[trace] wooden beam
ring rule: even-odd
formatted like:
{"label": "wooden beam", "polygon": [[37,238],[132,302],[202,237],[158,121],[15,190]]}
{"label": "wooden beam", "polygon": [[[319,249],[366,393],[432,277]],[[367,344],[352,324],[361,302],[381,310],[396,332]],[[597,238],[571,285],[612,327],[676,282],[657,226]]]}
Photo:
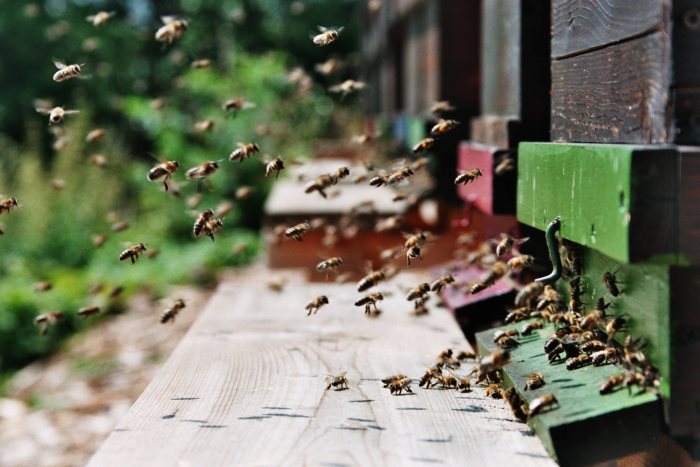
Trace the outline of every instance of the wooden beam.
{"label": "wooden beam", "polygon": [[[383,315],[368,320],[361,309],[352,305],[359,295],[354,286],[289,283],[281,296],[271,292],[263,285],[270,272],[255,274],[248,270],[220,288],[166,364],[90,462],[89,466],[138,465],[160,466],[185,465],[405,465],[423,463],[462,465],[467,460],[479,465],[555,466],[525,424],[516,422],[503,402],[484,398],[481,387],[466,395],[452,390],[426,390],[413,386],[414,395],[391,396],[379,380],[399,371],[418,378],[445,347],[466,350],[470,347],[449,313],[435,309],[423,317],[410,317],[411,306],[400,287],[388,285],[379,289],[391,293],[379,306]],[[348,370],[349,389],[344,391],[325,390],[325,374]],[[303,304],[318,294],[326,294],[331,303],[307,319]],[[421,277],[398,277],[396,283],[415,286]],[[468,373],[471,364],[458,373]]]}

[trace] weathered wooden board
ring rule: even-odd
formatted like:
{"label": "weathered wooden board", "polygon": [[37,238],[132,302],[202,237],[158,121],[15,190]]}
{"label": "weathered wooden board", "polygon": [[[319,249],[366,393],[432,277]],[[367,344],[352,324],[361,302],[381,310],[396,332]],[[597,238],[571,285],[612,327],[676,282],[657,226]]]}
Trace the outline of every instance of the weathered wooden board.
{"label": "weathered wooden board", "polygon": [[[506,152],[495,147],[475,143],[463,142],[459,147],[457,171],[466,171],[478,168],[482,171],[482,176],[469,184],[457,186],[457,192],[464,201],[473,203],[478,208],[488,214],[515,214],[515,198],[517,179],[517,172],[515,168],[500,174],[496,174],[495,170],[503,157],[507,156]],[[511,151],[510,157],[515,158]]]}
{"label": "weathered wooden board", "polygon": [[685,263],[700,264],[700,147],[679,147],[680,160],[679,165],[679,181],[680,185],[679,196],[679,249],[681,253],[681,262]]}
{"label": "weathered wooden board", "polygon": [[[543,350],[544,342],[555,331],[551,326],[528,336],[518,338],[520,345],[511,352],[511,363],[505,366],[504,373],[507,385],[516,387],[519,393],[529,402],[547,393],[553,393],[559,401],[560,407],[530,419],[528,423],[542,440],[545,446],[561,465],[587,465],[650,449],[661,440],[661,408],[656,396],[649,393],[630,396],[626,390],[603,396],[599,395],[598,388],[607,377],[622,370],[611,365],[597,367],[591,366],[572,371],[567,370],[563,361],[550,365]],[[494,351],[497,346],[493,341],[494,329],[477,334],[477,344],[482,353]],[[542,373],[546,384],[537,390],[524,390],[528,375],[533,372]],[[521,329],[525,322],[496,328],[501,329],[516,327]]]}
{"label": "weathered wooden board", "polygon": [[553,58],[559,58],[595,49],[654,31],[668,28],[671,0],[552,0],[552,40],[551,53]]}
{"label": "weathered wooden board", "polygon": [[[520,121],[511,117],[484,115],[471,120],[470,129],[471,129],[470,138],[473,142],[505,149],[517,149],[517,146],[520,141]],[[540,140],[545,140],[548,138],[543,138]]]}
{"label": "weathered wooden board", "polygon": [[649,261],[680,263],[679,255],[689,258],[698,255],[696,249],[678,251],[678,194],[679,190],[678,153],[673,147],[656,147],[617,145],[522,143],[519,150],[518,170],[517,216],[519,221],[543,230],[556,215],[562,218],[561,235],[565,238],[600,251],[622,262]]}
{"label": "weathered wooden board", "polygon": [[[351,305],[358,295],[353,286],[289,284],[281,296],[267,291],[260,276],[249,273],[222,286],[167,363],[90,462],[89,466],[137,465],[162,466],[263,465],[415,465],[438,463],[445,465],[491,465],[554,466],[541,445],[524,424],[515,422],[502,401],[487,400],[480,388],[465,395],[454,391],[414,389],[415,395],[391,396],[378,379],[400,372],[418,377],[445,347],[468,349],[467,343],[448,312],[435,310],[420,318],[409,316],[410,305],[399,288],[388,286],[379,289],[395,293],[381,304],[382,315],[375,319],[364,318],[362,310]],[[324,391],[324,374],[348,370],[349,391]],[[304,302],[324,292],[331,302],[314,317],[305,317]],[[397,277],[397,284],[412,284],[420,278]]]}
{"label": "weathered wooden board", "polygon": [[671,67],[670,38],[665,32],[660,31],[631,40],[566,59],[552,61],[551,120],[551,137],[553,141],[636,143],[646,144],[671,142],[672,112],[669,103],[669,88],[671,84]]}

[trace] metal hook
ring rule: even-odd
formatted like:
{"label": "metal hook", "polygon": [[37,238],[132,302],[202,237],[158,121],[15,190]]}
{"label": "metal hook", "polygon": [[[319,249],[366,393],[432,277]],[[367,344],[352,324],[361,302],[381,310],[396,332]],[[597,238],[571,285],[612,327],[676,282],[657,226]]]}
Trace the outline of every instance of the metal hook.
{"label": "metal hook", "polygon": [[556,236],[556,232],[560,230],[561,224],[561,219],[558,215],[554,220],[549,223],[546,229],[545,234],[549,255],[553,266],[553,270],[549,275],[535,279],[538,282],[548,285],[557,281],[562,276],[562,265],[558,250],[558,242]]}

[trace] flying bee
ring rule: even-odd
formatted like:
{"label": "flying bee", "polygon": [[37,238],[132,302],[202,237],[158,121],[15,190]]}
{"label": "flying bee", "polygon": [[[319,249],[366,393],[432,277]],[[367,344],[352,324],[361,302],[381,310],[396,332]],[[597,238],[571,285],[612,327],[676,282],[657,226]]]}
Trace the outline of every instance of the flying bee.
{"label": "flying bee", "polygon": [[206,119],[204,120],[197,121],[193,124],[193,128],[195,132],[201,133],[211,131],[215,126],[215,122],[210,119]]}
{"label": "flying bee", "polygon": [[545,385],[545,381],[543,375],[537,372],[529,374],[524,390],[534,390],[539,388]]}
{"label": "flying bee", "polygon": [[412,152],[415,154],[426,151],[431,148],[432,148],[435,143],[435,139],[428,137],[429,138],[425,138],[420,141],[412,148]]}
{"label": "flying bee", "polygon": [[99,235],[94,235],[92,239],[93,243],[93,245],[97,248],[101,247],[108,239],[108,236],[103,234],[97,234]]}
{"label": "flying bee", "polygon": [[455,278],[451,273],[446,275],[442,276],[432,283],[429,289],[434,292],[439,293],[446,287],[451,284],[455,282]]}
{"label": "flying bee", "polygon": [[441,114],[447,112],[451,112],[457,109],[449,103],[449,101],[444,100],[433,103],[430,109],[430,113],[437,114]]}
{"label": "flying bee", "polygon": [[305,305],[305,309],[308,310],[307,316],[314,314],[324,305],[328,304],[329,301],[326,295],[321,295],[316,297]]}
{"label": "flying bee", "polygon": [[514,387],[512,387],[502,392],[503,397],[508,403],[511,409],[512,413],[518,420],[523,422],[527,420],[527,403],[523,400]]}
{"label": "flying bee", "polygon": [[271,280],[266,283],[267,288],[274,292],[282,292],[285,286],[287,281],[283,278],[280,278],[275,280]]}
{"label": "flying bee", "polygon": [[502,399],[503,397],[503,393],[498,384],[489,384],[485,389],[485,396],[487,397],[491,397],[495,399]]}
{"label": "flying bee", "polygon": [[359,81],[348,79],[339,84],[332,86],[328,88],[329,92],[336,93],[340,93],[342,98],[344,98],[350,93],[364,89],[366,87],[366,83]]}
{"label": "flying bee", "polygon": [[605,286],[609,292],[613,297],[617,297],[622,294],[618,286],[619,282],[616,276],[616,273],[610,272],[605,272],[603,276],[602,280]]}
{"label": "flying bee", "polygon": [[209,177],[215,173],[219,168],[218,162],[214,161],[207,161],[189,169],[185,173],[185,178],[189,180],[200,179],[204,179]]}
{"label": "flying bee", "polygon": [[622,330],[625,325],[627,321],[624,317],[618,317],[609,320],[606,325],[606,332],[608,335],[609,342],[610,341],[614,340],[615,335]]}
{"label": "flying bee", "polygon": [[505,175],[504,174],[515,169],[515,160],[511,156],[507,155],[501,158],[494,169],[494,174],[497,176]]}
{"label": "flying bee", "polygon": [[329,76],[339,71],[342,66],[342,62],[335,58],[330,58],[325,62],[316,64],[314,68],[320,74],[324,76]]}
{"label": "flying bee", "polygon": [[410,387],[410,384],[414,381],[409,377],[404,376],[397,379],[384,386],[389,388],[391,394],[400,395],[404,390],[408,393],[413,394],[413,392]]}
{"label": "flying bee", "polygon": [[384,299],[383,293],[379,292],[374,292],[376,293],[371,293],[359,299],[355,302],[355,306],[365,306],[365,314],[369,316],[371,308],[372,305],[377,312],[377,307],[376,303]]}
{"label": "flying bee", "polygon": [[127,230],[130,226],[129,222],[125,221],[118,221],[114,223],[113,223],[110,228],[112,232],[118,233]]}
{"label": "flying bee", "polygon": [[437,358],[438,365],[445,366],[450,369],[458,369],[462,363],[459,360],[453,357],[454,353],[451,348],[444,349],[446,350],[441,351]]}
{"label": "flying bee", "polygon": [[403,222],[403,217],[400,215],[394,215],[384,218],[378,219],[374,227],[374,232],[382,232],[394,230],[398,230]]}
{"label": "flying bee", "polygon": [[88,143],[94,143],[102,139],[106,134],[106,130],[102,128],[98,128],[91,130],[86,136],[85,141]]}
{"label": "flying bee", "polygon": [[284,162],[279,158],[275,158],[266,164],[265,177],[269,176],[274,173],[276,178],[277,179],[281,170],[285,169]]}
{"label": "flying bee", "polygon": [[199,237],[203,235],[209,236],[214,242],[214,233],[218,232],[223,226],[221,219],[217,218],[214,218],[214,213],[211,209],[207,209],[199,214],[194,223],[193,228],[193,233],[195,237]]}
{"label": "flying bee", "polygon": [[261,147],[256,143],[248,143],[244,144],[242,143],[238,143],[238,148],[236,149],[230,154],[229,159],[232,162],[238,160],[242,162],[255,153],[259,152]]}
{"label": "flying bee", "polygon": [[117,286],[112,289],[108,295],[109,299],[114,299],[118,298],[122,294],[124,290],[124,286]]}
{"label": "flying bee", "polygon": [[207,59],[199,59],[191,62],[190,67],[193,69],[198,69],[207,68],[211,67],[212,63],[211,60]]}
{"label": "flying bee", "polygon": [[96,27],[100,27],[106,24],[108,20],[117,13],[113,11],[108,12],[104,11],[100,11],[94,15],[86,16],[86,20],[91,23]]}
{"label": "flying bee", "polygon": [[382,270],[368,272],[358,283],[357,289],[359,293],[367,290],[377,285],[386,279],[386,273]]}
{"label": "flying bee", "polygon": [[529,323],[528,323],[523,326],[522,335],[531,335],[535,330],[544,328],[543,327],[543,323],[540,321],[533,321]]}
{"label": "flying bee", "polygon": [[340,391],[345,389],[349,389],[348,386],[348,381],[346,376],[347,372],[343,371],[337,376],[333,375],[329,375],[326,379],[327,384],[326,387],[326,391],[332,388],[336,391]]}
{"label": "flying bee", "polygon": [[63,318],[64,313],[59,311],[50,311],[41,314],[35,317],[34,321],[35,325],[40,326],[39,335],[43,336],[47,334],[49,326],[52,326],[58,323],[59,320]]}
{"label": "flying bee", "polygon": [[455,128],[460,124],[457,120],[450,119],[445,120],[441,120],[436,124],[432,128],[430,132],[431,136],[435,137],[443,135],[448,132]]}
{"label": "flying bee", "polygon": [[460,351],[456,358],[461,361],[463,360],[467,360],[476,359],[477,356],[475,352],[471,351]]}
{"label": "flying bee", "polygon": [[57,106],[52,108],[36,108],[37,112],[44,115],[49,115],[49,125],[57,124],[63,121],[65,116],[75,114],[81,112],[78,110],[66,110],[62,107]]}
{"label": "flying bee", "polygon": [[509,235],[501,232],[501,241],[497,244],[496,251],[496,255],[500,257],[509,254],[512,250],[514,245],[519,245],[529,240],[529,237],[518,239],[516,239]]}
{"label": "flying bee", "polygon": [[534,262],[534,257],[530,255],[520,255],[510,259],[507,264],[515,270],[521,270],[525,268],[530,267]]}
{"label": "flying bee", "polygon": [[332,182],[335,186],[338,182],[350,175],[350,170],[348,167],[344,166],[337,169],[333,172],[330,175]]}
{"label": "flying bee", "polygon": [[105,156],[101,154],[94,154],[89,157],[89,162],[97,167],[103,168],[107,166],[108,162]]}
{"label": "flying bee", "polygon": [[59,69],[53,76],[53,80],[56,82],[61,82],[80,75],[81,71],[81,67],[86,64],[75,64],[67,65],[59,61],[54,60],[54,65]]}
{"label": "flying bee", "polygon": [[334,42],[338,39],[339,35],[343,30],[343,27],[335,28],[327,28],[322,26],[318,26],[319,34],[313,35],[311,36],[313,43],[319,46],[325,46],[329,45]]}
{"label": "flying bee", "polygon": [[33,284],[33,289],[38,292],[43,292],[51,290],[53,286],[50,282],[46,281],[41,281]]}
{"label": "flying bee", "polygon": [[602,395],[609,394],[613,392],[620,387],[625,383],[626,377],[624,374],[620,373],[621,374],[616,374],[609,377],[603,382],[599,388],[599,393]]}
{"label": "flying bee", "polygon": [[321,175],[314,180],[307,183],[304,189],[305,193],[311,193],[316,190],[323,198],[327,198],[327,194],[325,192],[326,188],[333,184],[331,177],[328,175]]}
{"label": "flying bee", "polygon": [[480,280],[480,281],[471,287],[470,292],[471,294],[475,294],[480,292],[493,285],[496,281],[504,276],[508,271],[508,267],[506,263],[498,261],[491,266],[489,270]]}
{"label": "flying bee", "polygon": [[215,216],[220,218],[224,217],[234,210],[235,205],[231,201],[225,200],[218,204],[214,212]]}
{"label": "flying bee", "polygon": [[137,260],[139,255],[147,250],[143,243],[138,243],[122,251],[119,256],[119,260],[122,261],[129,259],[133,265]]}
{"label": "flying bee", "polygon": [[244,186],[238,188],[235,193],[236,199],[241,200],[249,198],[252,194],[253,192],[253,188],[248,186]]}
{"label": "flying bee", "polygon": [[546,409],[555,408],[559,405],[558,401],[553,394],[546,394],[532,401],[529,405],[529,412],[528,416],[533,417],[541,413]]}
{"label": "flying bee", "polygon": [[253,108],[257,107],[255,103],[248,101],[241,97],[227,100],[222,104],[222,109],[228,112],[232,112],[235,117],[239,111]]}
{"label": "flying bee", "polygon": [[10,198],[4,198],[0,199],[0,214],[4,213],[8,213],[19,206],[17,199],[13,197],[8,197]]}
{"label": "flying bee", "polygon": [[465,172],[461,172],[455,179],[454,184],[456,185],[461,184],[465,185],[476,180],[483,175],[479,168],[475,168]]}
{"label": "flying bee", "polygon": [[79,309],[77,313],[80,316],[84,318],[96,314],[100,312],[100,307],[98,306],[87,306],[89,307],[84,307]]}
{"label": "flying bee", "polygon": [[167,182],[178,169],[179,169],[180,165],[177,161],[169,161],[165,160],[160,164],[150,169],[147,176],[148,180],[153,181],[157,180],[162,178],[165,191],[168,191],[169,189]]}
{"label": "flying bee", "polygon": [[418,300],[422,298],[427,295],[430,290],[430,285],[427,283],[421,283],[415,288],[409,291],[406,297],[406,301],[411,301]]}
{"label": "flying bee", "polygon": [[183,19],[179,19],[173,16],[162,16],[161,21],[165,24],[156,31],[155,36],[156,41],[163,42],[170,44],[181,37],[188,28],[188,22]]}
{"label": "flying bee", "polygon": [[387,185],[390,174],[386,174],[382,175],[376,176],[370,179],[369,184],[370,186],[379,187]]}
{"label": "flying bee", "polygon": [[326,278],[328,278],[329,272],[334,271],[344,263],[340,257],[333,257],[326,259],[317,264],[316,270],[320,272],[322,271],[326,271]]}
{"label": "flying bee", "polygon": [[311,225],[307,222],[302,222],[286,229],[282,232],[285,238],[293,238],[298,241],[303,241],[302,236],[306,233],[311,229]]}
{"label": "flying bee", "polygon": [[186,307],[186,305],[183,299],[178,299],[160,315],[160,321],[163,325],[168,322],[174,322],[176,317],[180,311]]}

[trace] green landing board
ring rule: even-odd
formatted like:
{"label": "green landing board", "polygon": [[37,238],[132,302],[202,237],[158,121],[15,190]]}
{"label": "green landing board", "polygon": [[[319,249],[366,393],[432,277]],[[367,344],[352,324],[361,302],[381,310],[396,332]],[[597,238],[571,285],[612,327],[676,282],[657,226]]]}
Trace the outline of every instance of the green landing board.
{"label": "green landing board", "polygon": [[[505,386],[514,386],[528,402],[545,394],[553,393],[560,403],[560,407],[532,418],[527,422],[535,433],[539,436],[548,452],[563,465],[569,465],[599,462],[607,459],[643,449],[657,441],[660,434],[660,404],[657,395],[635,391],[620,390],[604,396],[599,394],[599,386],[608,377],[622,370],[614,365],[590,366],[571,371],[567,370],[564,362],[550,365],[544,352],[544,344],[554,331],[554,327],[550,326],[531,335],[519,337],[520,346],[511,351],[511,362],[504,367]],[[506,325],[476,334],[477,347],[482,355],[491,352],[497,348],[493,340],[494,330],[516,328],[521,331],[526,322]],[[535,390],[524,390],[528,375],[536,371],[543,375],[546,383],[543,387]]]}
{"label": "green landing board", "polygon": [[[633,193],[633,156],[644,156],[644,151],[657,151],[660,157],[666,156],[663,148],[628,145],[535,143],[521,143],[519,147],[518,166],[517,217],[520,222],[544,230],[549,222],[558,215],[562,218],[561,234],[564,238],[595,249],[619,261],[626,263],[630,262],[630,230],[632,197],[642,195]],[[658,258],[658,262],[664,262],[664,258]]]}

